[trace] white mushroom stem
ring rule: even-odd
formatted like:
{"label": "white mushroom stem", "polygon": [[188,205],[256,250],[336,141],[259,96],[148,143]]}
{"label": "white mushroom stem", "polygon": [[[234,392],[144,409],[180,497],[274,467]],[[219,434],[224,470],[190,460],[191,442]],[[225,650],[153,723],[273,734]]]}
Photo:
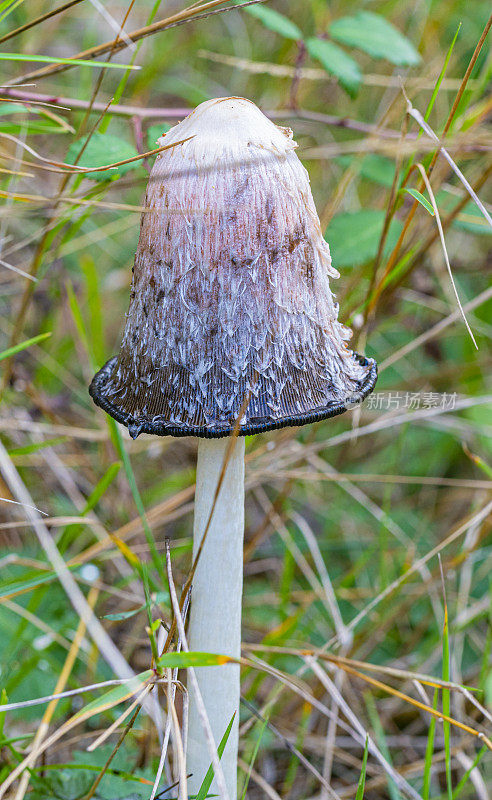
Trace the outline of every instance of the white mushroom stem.
{"label": "white mushroom stem", "polygon": [[[190,650],[240,656],[243,567],[244,503],[244,437],[236,440],[231,453],[193,581],[188,641]],[[237,800],[237,784],[238,723],[240,692],[240,672],[238,664],[213,667],[196,668],[197,681],[217,747],[235,711],[236,715],[221,761],[230,800]],[[195,558],[206,528],[230,439],[223,438],[216,440],[199,439],[196,481],[193,556]],[[197,792],[210,765],[211,760],[192,688],[190,687],[189,721],[187,751],[187,772],[193,774],[189,782],[190,794]],[[217,795],[218,789],[214,781],[210,790]]]}

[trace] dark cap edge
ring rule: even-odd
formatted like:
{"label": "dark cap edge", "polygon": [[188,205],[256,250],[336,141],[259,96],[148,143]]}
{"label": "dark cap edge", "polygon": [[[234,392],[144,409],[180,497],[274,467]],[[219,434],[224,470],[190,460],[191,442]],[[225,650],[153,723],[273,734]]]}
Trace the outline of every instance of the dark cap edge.
{"label": "dark cap edge", "polygon": [[[117,358],[113,357],[96,373],[89,387],[89,393],[95,403],[114,419],[127,427],[133,439],[141,433],[147,433],[155,435],[179,437],[194,436],[202,438],[222,438],[230,435],[234,428],[233,424],[217,426],[179,426],[172,423],[139,420],[121,411],[100,394],[100,390]],[[352,353],[362,367],[369,367],[368,373],[357,389],[344,401],[333,402],[324,407],[300,415],[287,417],[277,420],[266,420],[239,426],[239,436],[252,435],[286,427],[308,424],[339,415],[355,405],[360,404],[373,390],[377,380],[377,365],[375,360],[358,354]]]}

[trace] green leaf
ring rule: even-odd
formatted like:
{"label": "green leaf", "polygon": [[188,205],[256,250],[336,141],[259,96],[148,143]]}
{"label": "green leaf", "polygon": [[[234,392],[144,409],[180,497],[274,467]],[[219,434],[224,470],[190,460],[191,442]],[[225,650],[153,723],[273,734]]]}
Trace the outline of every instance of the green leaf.
{"label": "green leaf", "polygon": [[167,132],[172,127],[166,123],[161,123],[154,125],[150,126],[147,130],[147,145],[149,150],[156,149],[157,145],[157,139]]}
{"label": "green leaf", "polygon": [[[367,209],[354,212],[345,212],[334,217],[329,224],[325,236],[330,245],[334,267],[341,268],[355,266],[360,266],[376,256],[385,217],[385,211],[376,209]],[[401,222],[393,218],[389,229],[384,252],[389,252],[395,245],[402,228]]]}
{"label": "green leaf", "polygon": [[220,666],[235,660],[228,656],[204,652],[193,652],[169,652],[165,653],[158,659],[157,666],[161,668],[180,668],[197,667]]}
{"label": "green leaf", "polygon": [[306,40],[306,47],[311,57],[319,61],[327,72],[335,76],[351,97],[355,96],[359,87],[362,76],[358,64],[340,48],[332,42],[312,37]]}
{"label": "green leaf", "polygon": [[431,216],[435,216],[434,209],[429,201],[417,190],[412,188],[412,189],[405,188],[405,192],[409,194],[421,204],[428,212]]}
{"label": "green leaf", "polygon": [[[391,188],[393,182],[395,171],[395,162],[389,158],[376,154],[368,154],[361,161],[356,168],[361,176],[375,183]],[[354,161],[353,156],[347,155],[336,157],[335,161],[345,168],[349,168]]]}
{"label": "green leaf", "polygon": [[103,616],[103,618],[112,621],[120,621],[125,620],[131,618],[145,609],[146,605],[144,604],[135,609],[124,612],[108,614]]}
{"label": "green leaf", "polygon": [[35,800],[52,800],[52,798],[63,798],[63,800],[76,800],[86,795],[93,781],[94,777],[91,772],[73,769],[72,765],[57,765],[56,773],[51,771],[51,764],[41,780],[38,776],[33,780],[34,788],[29,794],[30,799]]}
{"label": "green leaf", "polygon": [[255,5],[245,9],[249,14],[259,19],[265,27],[286,38],[297,40],[301,40],[303,36],[301,31],[296,24],[292,22],[289,18],[271,8],[261,5]]}
{"label": "green leaf", "polygon": [[[105,133],[94,132],[76,166],[91,167],[105,166],[137,156],[138,154],[134,146],[120,137]],[[114,179],[139,166],[141,162],[132,162],[107,171],[88,173],[82,176],[92,180],[103,181]],[[66,163],[74,164],[80,150],[87,138],[74,141],[67,152]]]}
{"label": "green leaf", "polygon": [[356,15],[344,17],[334,21],[329,28],[329,32],[332,37],[343,44],[359,49],[376,58],[384,58],[396,65],[405,65],[409,66],[418,64],[421,59],[411,42],[383,17],[372,12],[366,11],[359,11]]}
{"label": "green leaf", "polygon": [[51,336],[51,332],[47,332],[49,333],[40,334],[30,339],[24,341],[18,344],[7,349],[0,353],[0,361],[1,361],[14,355],[33,345],[38,344]]}
{"label": "green leaf", "polygon": [[[196,796],[196,800],[205,800],[208,794],[214,775],[213,765],[211,764],[207,771],[204,779]],[[219,759],[220,760],[223,754],[227,741],[229,737],[236,714],[235,711],[218,746],[217,751]]]}
{"label": "green leaf", "polygon": [[157,619],[152,622],[153,623],[149,626],[152,633],[156,633],[156,632],[159,628],[161,625],[162,621],[161,619]]}
{"label": "green leaf", "polygon": [[394,180],[395,170],[395,161],[378,154],[368,154],[363,160],[361,168],[361,174],[367,179],[391,189]]}
{"label": "green leaf", "polygon": [[[153,775],[149,768],[144,769],[132,768],[138,759],[138,754],[127,740],[115,753],[110,765],[98,786],[95,796],[98,800],[140,800],[148,800],[150,792],[150,787],[142,782],[141,778],[152,779]],[[74,751],[73,756],[73,763],[67,765],[67,771],[82,774],[87,784],[86,793],[93,784],[94,779],[102,769],[113,752],[113,745],[104,745],[89,753],[85,751]],[[55,796],[64,800],[79,800],[85,795],[80,792],[72,798],[67,798],[66,794],[60,793]],[[52,765],[48,765],[46,771],[48,775]],[[52,800],[55,795],[51,794],[48,800]],[[60,768],[54,765],[57,774]]]}

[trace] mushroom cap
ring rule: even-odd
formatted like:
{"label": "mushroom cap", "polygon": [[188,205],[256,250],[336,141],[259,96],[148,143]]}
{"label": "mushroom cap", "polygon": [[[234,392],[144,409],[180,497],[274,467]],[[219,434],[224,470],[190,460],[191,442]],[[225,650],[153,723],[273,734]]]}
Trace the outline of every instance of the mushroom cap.
{"label": "mushroom cap", "polygon": [[353,353],[346,344],[351,332],[338,322],[338,307],[330,291],[329,277],[338,277],[320,227],[306,171],[295,153],[291,130],[274,125],[251,101],[233,97],[212,100],[203,103],[158,141],[160,145],[177,145],[158,154],[149,181],[136,256],[128,314],[120,351],[95,376],[89,389],[94,401],[118,421],[126,425],[134,438],[143,432],[165,435],[217,438],[231,433],[239,416],[239,435],[251,434],[289,425],[298,425],[333,416],[361,401],[374,387],[377,376],[376,362]]}

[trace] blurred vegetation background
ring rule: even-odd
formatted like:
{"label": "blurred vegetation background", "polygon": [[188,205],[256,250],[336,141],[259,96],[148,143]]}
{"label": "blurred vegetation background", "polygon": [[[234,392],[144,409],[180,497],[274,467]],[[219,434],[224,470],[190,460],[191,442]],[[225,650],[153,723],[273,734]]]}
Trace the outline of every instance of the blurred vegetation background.
{"label": "blurred vegetation background", "polygon": [[[344,417],[248,439],[243,640],[247,659],[242,675],[240,792],[249,798],[447,798],[489,798],[491,789],[490,730],[491,673],[490,490],[492,485],[490,224],[490,37],[486,38],[490,6],[482,0],[344,1],[273,0],[262,4],[201,3],[184,12],[182,2],[78,0],[56,5],[39,0],[0,2],[0,183],[0,331],[3,380],[0,413],[0,651],[2,703],[20,704],[0,716],[0,793],[19,799],[149,798],[162,750],[148,712],[119,719],[133,699],[120,703],[124,690],[100,688],[78,695],[77,689],[150,669],[154,639],[162,645],[172,614],[163,569],[165,538],[169,538],[176,586],[184,584],[190,563],[196,441],[142,436],[135,442],[93,405],[86,390],[93,374],[118,348],[123,328],[141,209],[152,156],[83,176],[62,166],[104,167],[155,149],[157,137],[198,103],[216,96],[248,96],[279,124],[292,127],[340,278],[334,288],[357,349],[377,358],[381,374],[374,397]],[[402,88],[485,204],[481,212],[457,173],[408,110]],[[439,214],[454,281],[478,350],[464,324],[446,264],[434,207]],[[175,742],[172,738],[159,793],[179,777]],[[26,707],[25,701],[70,689],[76,693],[57,702]],[[41,752],[21,778],[15,772],[33,745]],[[93,752],[86,749],[116,721],[115,729]],[[320,647],[328,657],[312,663],[308,655]],[[108,766],[120,734],[134,721]],[[86,64],[59,63],[76,55]],[[182,692],[174,700],[181,719]]]}

